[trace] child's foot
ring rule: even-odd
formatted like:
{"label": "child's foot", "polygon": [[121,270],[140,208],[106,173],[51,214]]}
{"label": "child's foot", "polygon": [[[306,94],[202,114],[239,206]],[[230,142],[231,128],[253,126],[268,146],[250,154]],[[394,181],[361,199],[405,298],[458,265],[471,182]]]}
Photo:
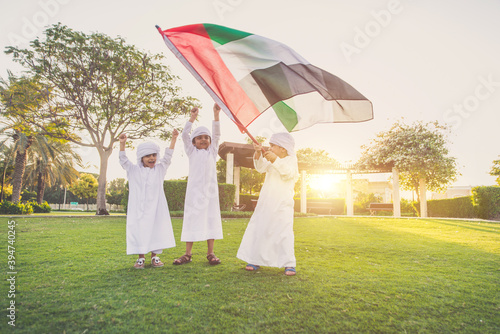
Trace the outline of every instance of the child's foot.
{"label": "child's foot", "polygon": [[210,265],[217,265],[221,263],[220,259],[216,257],[214,253],[212,253],[207,255],[207,260],[208,260]]}
{"label": "child's foot", "polygon": [[257,271],[260,267],[261,266],[251,264],[247,264],[245,268],[245,270],[250,271]]}
{"label": "child's foot", "polygon": [[192,255],[185,254],[179,258],[175,260],[174,260],[173,264],[176,265],[181,265],[185,263],[191,262]]}
{"label": "child's foot", "polygon": [[296,275],[296,269],[293,267],[286,267],[285,270],[285,275],[289,276],[293,276]]}
{"label": "child's foot", "polygon": [[151,258],[151,264],[153,268],[159,267],[163,267],[164,265],[165,264],[161,262],[159,257],[157,256],[155,256]]}
{"label": "child's foot", "polygon": [[140,258],[135,262],[134,267],[136,269],[144,269],[145,258]]}

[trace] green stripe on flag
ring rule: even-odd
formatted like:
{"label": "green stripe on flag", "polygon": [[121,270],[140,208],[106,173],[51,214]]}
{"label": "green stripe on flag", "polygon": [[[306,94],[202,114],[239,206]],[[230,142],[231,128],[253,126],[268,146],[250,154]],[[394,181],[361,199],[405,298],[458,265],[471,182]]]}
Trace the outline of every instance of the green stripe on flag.
{"label": "green stripe on flag", "polygon": [[289,132],[291,132],[298,123],[298,118],[296,112],[284,102],[283,101],[279,101],[272,106],[276,114],[282,123]]}
{"label": "green stripe on flag", "polygon": [[211,24],[204,24],[205,29],[209,35],[210,39],[222,45],[232,41],[242,39],[253,34],[217,25]]}

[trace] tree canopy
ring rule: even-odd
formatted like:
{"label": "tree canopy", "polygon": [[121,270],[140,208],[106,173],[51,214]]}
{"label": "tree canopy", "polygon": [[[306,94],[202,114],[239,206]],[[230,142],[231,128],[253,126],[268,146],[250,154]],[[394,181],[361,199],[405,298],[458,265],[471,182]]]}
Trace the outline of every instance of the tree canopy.
{"label": "tree canopy", "polygon": [[358,164],[364,169],[386,169],[396,167],[400,173],[400,181],[403,189],[419,191],[419,180],[424,179],[429,190],[438,191],[445,189],[448,184],[455,180],[458,173],[455,158],[448,156],[447,139],[448,128],[436,122],[425,123],[421,122],[416,122],[411,125],[404,124],[402,121],[398,121],[387,131],[379,133],[376,137],[368,146],[364,146],[362,156]]}
{"label": "tree canopy", "polygon": [[37,38],[31,42],[29,50],[11,46],[7,47],[6,53],[12,55],[13,60],[24,66],[42,84],[38,95],[44,97],[43,107],[30,108],[29,112],[20,112],[18,116],[22,117],[23,121],[81,146],[94,147],[98,150],[100,158],[99,189],[97,201],[99,214],[107,214],[105,207],[105,196],[107,161],[120,134],[126,132],[130,139],[153,137],[168,138],[169,132],[165,130],[177,126],[176,120],[197,101],[192,97],[180,97],[180,89],[175,83],[177,79],[163,63],[164,57],[147,53],[127,44],[123,38],[112,38],[104,34],[98,33],[87,34],[75,31],[64,25],[57,24],[45,29],[45,39]]}
{"label": "tree canopy", "polygon": [[96,198],[98,187],[98,183],[95,177],[90,174],[84,173],[80,175],[79,179],[70,186],[69,189],[72,193],[81,198],[86,199],[87,205],[88,210],[88,203],[90,198]]}

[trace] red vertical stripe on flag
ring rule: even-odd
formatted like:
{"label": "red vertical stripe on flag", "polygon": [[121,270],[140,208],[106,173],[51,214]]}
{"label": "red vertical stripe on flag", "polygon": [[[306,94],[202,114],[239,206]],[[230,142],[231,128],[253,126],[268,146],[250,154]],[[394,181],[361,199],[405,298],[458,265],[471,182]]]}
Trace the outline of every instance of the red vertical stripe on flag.
{"label": "red vertical stripe on flag", "polygon": [[214,47],[210,38],[202,24],[170,29],[164,31],[165,36],[170,40],[213,91],[226,105],[233,114],[246,128],[260,113],[231,73]]}

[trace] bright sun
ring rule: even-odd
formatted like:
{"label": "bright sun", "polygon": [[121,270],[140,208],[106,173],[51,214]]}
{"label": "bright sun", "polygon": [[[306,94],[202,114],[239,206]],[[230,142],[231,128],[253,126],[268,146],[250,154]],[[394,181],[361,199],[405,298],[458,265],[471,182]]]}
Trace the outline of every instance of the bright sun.
{"label": "bright sun", "polygon": [[327,192],[332,191],[336,184],[342,177],[342,176],[337,175],[327,174],[324,174],[320,175],[311,175],[310,179],[309,180],[309,186],[313,189],[323,192]]}

